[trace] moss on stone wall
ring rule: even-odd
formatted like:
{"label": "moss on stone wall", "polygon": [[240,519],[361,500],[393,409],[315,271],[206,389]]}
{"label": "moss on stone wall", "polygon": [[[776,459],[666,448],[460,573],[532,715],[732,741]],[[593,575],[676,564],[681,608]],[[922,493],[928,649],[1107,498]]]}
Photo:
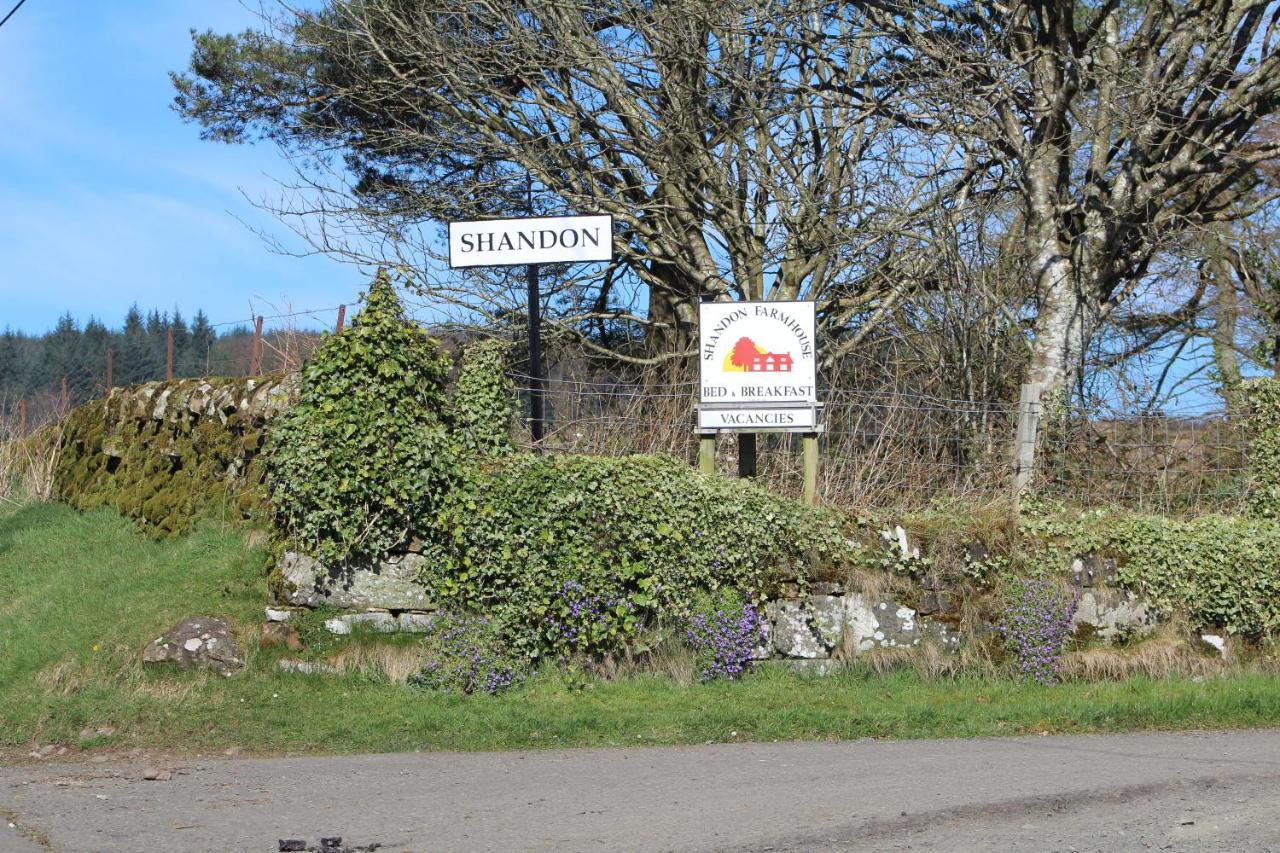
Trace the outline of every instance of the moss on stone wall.
{"label": "moss on stone wall", "polygon": [[81,510],[107,506],[138,520],[141,527],[159,538],[186,532],[202,516],[216,511],[238,518],[250,518],[265,508],[266,497],[258,455],[267,423],[289,403],[292,387],[279,376],[257,378],[176,380],[114,390],[109,397],[84,404],[69,414],[54,480],[57,497]]}

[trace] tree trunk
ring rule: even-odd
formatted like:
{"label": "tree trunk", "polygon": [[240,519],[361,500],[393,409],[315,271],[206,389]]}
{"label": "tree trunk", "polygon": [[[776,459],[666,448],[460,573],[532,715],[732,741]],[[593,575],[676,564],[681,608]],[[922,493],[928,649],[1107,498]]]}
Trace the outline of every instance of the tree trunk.
{"label": "tree trunk", "polygon": [[1236,350],[1236,327],[1238,320],[1237,293],[1231,265],[1223,252],[1208,262],[1211,266],[1215,289],[1215,308],[1213,346],[1214,361],[1221,385],[1221,394],[1226,404],[1228,414],[1234,417],[1240,410],[1242,401],[1240,391],[1242,378]]}
{"label": "tree trunk", "polygon": [[683,352],[691,347],[696,331],[698,298],[694,285],[686,280],[672,264],[654,265],[649,269],[654,278],[661,281],[662,285],[650,284],[648,318],[655,325],[651,326],[646,336],[646,355],[651,358]]}
{"label": "tree trunk", "polygon": [[1068,394],[1076,379],[1083,345],[1083,310],[1074,280],[1072,265],[1067,254],[1057,251],[1056,242],[1050,250],[1042,251],[1036,261],[1040,306],[1034,325],[1034,337],[1028,381],[1040,384],[1045,396]]}

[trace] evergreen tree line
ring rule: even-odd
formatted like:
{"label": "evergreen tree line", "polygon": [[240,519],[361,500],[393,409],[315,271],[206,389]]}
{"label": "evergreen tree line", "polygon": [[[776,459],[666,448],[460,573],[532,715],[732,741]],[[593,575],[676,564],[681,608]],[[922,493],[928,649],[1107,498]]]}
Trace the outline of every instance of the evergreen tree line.
{"label": "evergreen tree line", "polygon": [[113,351],[112,384],[119,386],[165,378],[167,331],[173,329],[175,378],[247,372],[252,331],[241,326],[218,333],[203,311],[198,311],[189,323],[176,308],[171,314],[154,309],[144,315],[135,303],[127,312],[121,329],[111,329],[92,316],[82,327],[68,311],[58,321],[53,330],[40,336],[6,329],[0,335],[0,400],[15,400],[59,391],[65,377],[72,405],[102,395],[106,384],[107,350]]}

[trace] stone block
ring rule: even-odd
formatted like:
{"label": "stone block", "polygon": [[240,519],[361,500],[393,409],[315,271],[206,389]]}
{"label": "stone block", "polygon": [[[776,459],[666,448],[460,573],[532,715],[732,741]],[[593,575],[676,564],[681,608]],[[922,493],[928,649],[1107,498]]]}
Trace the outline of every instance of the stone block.
{"label": "stone block", "polygon": [[1072,620],[1073,629],[1077,635],[1093,635],[1108,643],[1119,642],[1150,633],[1159,624],[1160,618],[1154,607],[1131,592],[1099,589],[1086,589],[1081,593],[1077,608]]}
{"label": "stone block", "polygon": [[399,555],[364,566],[354,565],[328,566],[311,557],[295,552],[286,552],[282,557],[279,566],[285,585],[284,596],[287,604],[314,608],[322,606],[350,609],[380,608],[390,610],[429,610],[433,608],[419,579],[426,562],[425,558],[416,554]]}
{"label": "stone block", "polygon": [[364,613],[346,613],[333,619],[325,620],[325,628],[331,634],[351,634],[357,625],[365,625],[380,634],[393,634],[402,629],[397,618],[382,610]]}
{"label": "stone block", "polygon": [[1207,647],[1211,648],[1216,651],[1222,660],[1227,660],[1229,656],[1228,648],[1225,639],[1220,635],[1204,633],[1200,637],[1201,642]]}
{"label": "stone block", "polygon": [[413,633],[427,633],[439,617],[432,613],[400,613],[397,619],[399,631]]}
{"label": "stone block", "polygon": [[890,600],[871,600],[859,594],[844,596],[845,635],[842,643],[849,652],[856,654],[882,647],[892,648],[917,646],[926,639],[931,639],[944,649],[953,651],[959,648],[959,636],[943,624],[921,618],[916,610]]}
{"label": "stone block", "polygon": [[770,603],[767,611],[773,626],[772,632],[773,648],[780,654],[786,657],[811,659],[828,657],[829,646],[819,638],[811,623],[813,612],[803,600],[784,600]]}
{"label": "stone block", "polygon": [[842,642],[848,651],[855,654],[871,650],[876,646],[875,634],[880,629],[873,605],[860,592],[843,597],[843,612],[844,624]]}
{"label": "stone block", "polygon": [[1073,584],[1081,588],[1090,588],[1114,583],[1116,572],[1116,560],[1112,558],[1103,558],[1090,552],[1073,557],[1071,569]]}
{"label": "stone block", "polygon": [[378,633],[394,633],[401,630],[399,620],[391,614],[384,611],[373,611],[369,612],[346,614],[327,620],[324,627],[332,633],[338,635],[351,635],[356,625],[364,625]]}
{"label": "stone block", "polygon": [[946,614],[954,611],[954,604],[952,594],[942,589],[926,589],[922,591],[919,611],[920,615],[925,616],[937,614]]}
{"label": "stone block", "polygon": [[810,626],[827,649],[835,648],[840,642],[845,628],[844,597],[828,595],[813,595],[809,600],[811,615]]}

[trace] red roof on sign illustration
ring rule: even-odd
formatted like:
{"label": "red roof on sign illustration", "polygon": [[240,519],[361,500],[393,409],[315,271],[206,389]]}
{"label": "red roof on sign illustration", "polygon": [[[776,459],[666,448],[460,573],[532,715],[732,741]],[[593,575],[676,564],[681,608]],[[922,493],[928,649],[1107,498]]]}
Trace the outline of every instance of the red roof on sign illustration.
{"label": "red roof on sign illustration", "polygon": [[735,345],[726,362],[726,369],[733,369],[750,372],[790,372],[793,368],[793,360],[791,354],[767,352],[748,337],[742,337]]}

